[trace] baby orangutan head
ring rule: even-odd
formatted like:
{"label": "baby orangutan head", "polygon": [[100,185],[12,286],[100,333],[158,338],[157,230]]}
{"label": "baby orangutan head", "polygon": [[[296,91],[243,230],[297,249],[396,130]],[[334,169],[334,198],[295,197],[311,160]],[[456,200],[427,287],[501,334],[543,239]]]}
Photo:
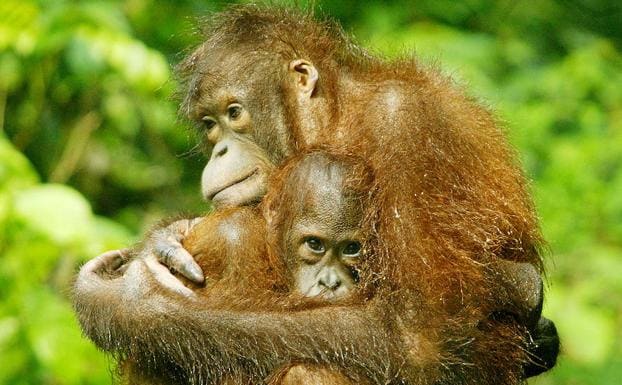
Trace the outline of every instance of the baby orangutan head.
{"label": "baby orangutan head", "polygon": [[270,231],[278,237],[276,243],[288,271],[291,290],[301,296],[319,298],[331,301],[348,297],[359,283],[361,273],[367,264],[369,244],[369,232],[365,224],[368,220],[369,197],[373,182],[370,170],[352,157],[335,155],[315,150],[289,163],[277,177],[277,183],[281,183],[278,196],[268,195],[268,227],[277,231]]}

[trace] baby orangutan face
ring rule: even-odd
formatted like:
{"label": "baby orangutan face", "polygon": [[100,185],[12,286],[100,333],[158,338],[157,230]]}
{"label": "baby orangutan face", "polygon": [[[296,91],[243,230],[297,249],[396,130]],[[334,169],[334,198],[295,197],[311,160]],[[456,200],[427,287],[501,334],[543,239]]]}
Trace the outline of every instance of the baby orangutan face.
{"label": "baby orangutan face", "polygon": [[[301,232],[295,241],[298,246],[297,256],[300,260],[300,264],[295,274],[296,290],[307,297],[319,297],[329,300],[343,298],[352,291],[359,279],[357,268],[362,253],[360,241],[354,236],[350,236],[346,233],[353,233],[353,231],[339,232],[334,234],[319,231],[317,232]],[[313,233],[315,235],[302,235]]]}
{"label": "baby orangutan face", "polygon": [[317,297],[331,301],[344,298],[352,292],[359,280],[358,270],[363,256],[363,243],[361,227],[362,213],[360,194],[356,194],[348,186],[349,168],[338,162],[322,162],[312,158],[300,166],[305,170],[297,175],[300,177],[292,187],[298,187],[297,198],[291,209],[292,219],[286,242],[286,258],[293,280],[293,290],[306,297]]}

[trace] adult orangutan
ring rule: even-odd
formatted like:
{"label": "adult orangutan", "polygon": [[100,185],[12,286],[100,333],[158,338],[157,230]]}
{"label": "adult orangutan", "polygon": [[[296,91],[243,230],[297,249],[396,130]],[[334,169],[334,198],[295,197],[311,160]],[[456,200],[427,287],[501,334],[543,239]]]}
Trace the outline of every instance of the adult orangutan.
{"label": "adult orangutan", "polygon": [[[166,287],[188,294],[187,290],[151,259],[130,265],[123,276],[110,281],[104,273],[118,260],[110,253],[84,265],[75,287],[76,309],[86,334],[105,350],[127,355],[148,366],[157,374],[201,384],[228,374],[260,382],[283,366],[302,364],[295,368],[336,367],[353,379],[364,378],[374,383],[518,383],[530,358],[528,352],[529,331],[536,329],[541,308],[540,235],[526,185],[513,153],[491,114],[457,90],[448,80],[410,58],[389,61],[374,57],[355,45],[333,23],[317,21],[302,12],[253,6],[229,7],[207,22],[206,40],[181,66],[188,90],[182,110],[201,126],[212,155],[203,175],[203,192],[218,208],[256,203],[265,193],[267,176],[288,156],[319,144],[331,148],[343,147],[367,159],[380,187],[377,198],[378,278],[373,298],[363,303],[295,311],[256,310],[232,311],[208,305],[193,297],[175,294]],[[167,249],[165,262],[200,282],[200,270],[189,265],[181,248]],[[545,358],[544,369],[553,365],[557,352]]]}

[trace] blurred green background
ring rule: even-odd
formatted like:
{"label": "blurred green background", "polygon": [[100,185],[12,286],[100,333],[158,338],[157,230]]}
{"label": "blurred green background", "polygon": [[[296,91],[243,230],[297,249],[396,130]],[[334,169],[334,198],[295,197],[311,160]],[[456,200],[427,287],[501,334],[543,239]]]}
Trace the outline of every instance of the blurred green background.
{"label": "blurred green background", "polygon": [[[182,212],[202,212],[207,206],[199,197],[199,174],[205,161],[190,130],[176,117],[175,86],[171,68],[200,38],[195,32],[195,17],[223,7],[224,2],[131,0],[120,2],[1,0],[0,5],[0,384],[111,384],[112,363],[81,336],[68,301],[71,276],[79,264],[105,250],[130,244],[159,219]],[[563,342],[563,353],[555,370],[532,380],[529,384],[622,384],[622,4],[618,1],[587,0],[495,1],[482,0],[368,1],[316,1],[319,12],[338,19],[365,46],[388,55],[414,50],[425,62],[435,62],[477,97],[494,108],[507,125],[510,138],[520,151],[528,175],[551,252],[547,256],[549,282],[544,313],[557,323]]]}

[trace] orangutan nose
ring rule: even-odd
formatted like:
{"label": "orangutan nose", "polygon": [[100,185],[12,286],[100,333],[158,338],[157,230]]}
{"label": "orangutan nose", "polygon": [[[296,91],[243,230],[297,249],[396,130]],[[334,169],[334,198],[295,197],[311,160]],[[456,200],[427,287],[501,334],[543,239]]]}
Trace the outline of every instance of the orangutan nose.
{"label": "orangutan nose", "polygon": [[330,270],[326,272],[321,276],[319,280],[319,284],[323,287],[332,291],[333,291],[340,287],[341,285],[341,281],[336,273],[330,269]]}

